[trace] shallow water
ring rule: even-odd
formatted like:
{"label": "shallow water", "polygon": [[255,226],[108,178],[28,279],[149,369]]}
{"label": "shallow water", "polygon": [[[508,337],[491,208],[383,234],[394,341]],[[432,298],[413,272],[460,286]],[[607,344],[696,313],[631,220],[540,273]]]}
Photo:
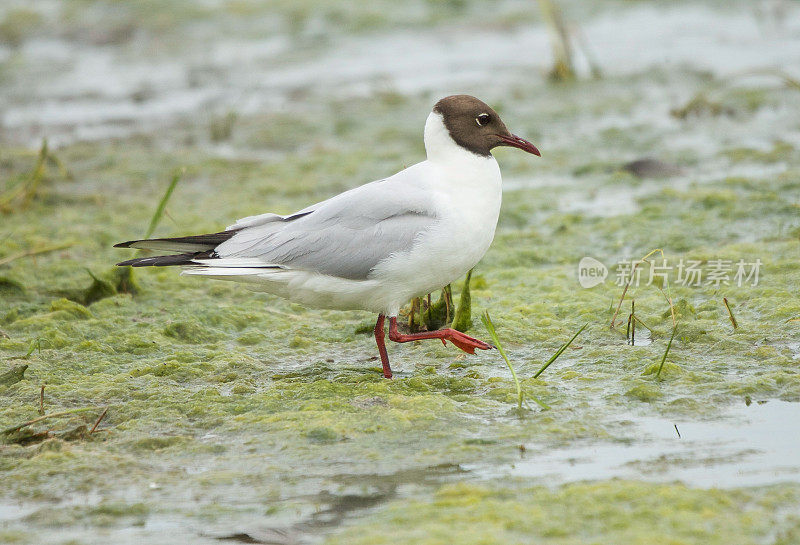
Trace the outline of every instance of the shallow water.
{"label": "shallow water", "polygon": [[522,477],[540,479],[549,484],[558,484],[563,482],[614,478],[666,482],[678,481],[691,486],[710,488],[729,488],[759,486],[800,481],[800,404],[776,400],[732,407],[719,418],[707,421],[684,418],[666,419],[649,416],[630,416],[616,423],[624,431],[612,441],[556,448],[525,444],[525,450],[519,460],[502,467],[465,466],[485,478]]}

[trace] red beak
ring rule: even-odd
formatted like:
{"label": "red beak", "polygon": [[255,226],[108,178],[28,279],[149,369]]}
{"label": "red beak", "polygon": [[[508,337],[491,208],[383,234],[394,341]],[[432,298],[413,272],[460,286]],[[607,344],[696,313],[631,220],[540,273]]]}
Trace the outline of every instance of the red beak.
{"label": "red beak", "polygon": [[512,134],[510,135],[495,135],[503,141],[503,145],[514,147],[535,155],[541,157],[539,150],[530,142],[518,136]]}

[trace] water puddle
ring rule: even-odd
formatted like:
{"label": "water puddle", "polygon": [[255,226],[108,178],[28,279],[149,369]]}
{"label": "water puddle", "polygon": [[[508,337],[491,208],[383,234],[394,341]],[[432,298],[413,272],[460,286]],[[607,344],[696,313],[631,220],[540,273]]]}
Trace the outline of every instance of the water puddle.
{"label": "water puddle", "polygon": [[36,511],[37,508],[33,506],[19,503],[10,503],[0,502],[0,522],[22,518]]}
{"label": "water puddle", "polygon": [[634,335],[629,336],[627,340],[627,344],[633,346],[647,346],[652,344],[652,335],[650,331],[644,328],[640,328],[636,330]]}
{"label": "water puddle", "polygon": [[512,464],[497,468],[489,468],[478,466],[466,467],[485,477],[499,477],[506,476],[536,478],[555,483],[586,480],[617,478],[657,481],[680,481],[691,486],[726,488],[767,485],[782,482],[800,482],[800,403],[771,401],[734,407],[720,419],[711,421],[672,420],[653,417],[633,417],[621,422],[625,432],[616,441],[563,448],[549,449],[527,444],[524,457]]}

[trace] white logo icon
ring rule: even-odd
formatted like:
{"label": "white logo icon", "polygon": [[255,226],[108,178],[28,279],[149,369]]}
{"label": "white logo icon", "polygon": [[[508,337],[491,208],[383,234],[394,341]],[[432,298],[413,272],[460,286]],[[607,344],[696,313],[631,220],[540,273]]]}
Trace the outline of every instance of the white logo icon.
{"label": "white logo icon", "polygon": [[594,258],[586,256],[581,259],[578,266],[578,278],[580,285],[584,288],[591,288],[604,282],[608,275],[608,268],[602,263]]}

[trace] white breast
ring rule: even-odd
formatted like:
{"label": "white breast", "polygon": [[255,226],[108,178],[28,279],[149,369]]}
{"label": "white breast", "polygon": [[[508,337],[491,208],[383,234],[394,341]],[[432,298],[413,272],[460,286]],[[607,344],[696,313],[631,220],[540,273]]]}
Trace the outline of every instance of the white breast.
{"label": "white breast", "polygon": [[493,156],[481,157],[459,146],[452,140],[438,114],[431,113],[426,124],[425,137],[428,159],[425,163],[427,189],[434,199],[439,219],[434,228],[422,235],[412,251],[382,263],[376,271],[374,277],[392,283],[402,294],[401,304],[411,297],[434,291],[460,278],[482,258],[493,240],[501,203],[501,177],[498,165]]}

